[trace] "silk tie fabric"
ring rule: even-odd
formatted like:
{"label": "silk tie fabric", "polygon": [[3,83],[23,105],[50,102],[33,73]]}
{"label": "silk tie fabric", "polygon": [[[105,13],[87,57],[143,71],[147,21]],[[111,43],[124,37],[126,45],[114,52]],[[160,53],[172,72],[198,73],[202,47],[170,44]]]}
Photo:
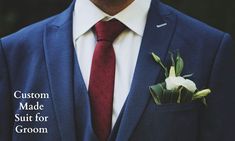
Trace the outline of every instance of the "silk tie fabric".
{"label": "silk tie fabric", "polygon": [[115,19],[108,21],[100,21],[93,27],[93,31],[96,35],[97,41],[95,49],[92,60],[91,72],[90,76],[89,87],[89,92],[91,107],[93,128],[97,136],[100,141],[107,141],[108,138],[111,131],[112,121],[113,96],[114,91],[115,69],[115,54],[113,46],[113,42],[117,37],[125,28],[125,27],[122,23]]}

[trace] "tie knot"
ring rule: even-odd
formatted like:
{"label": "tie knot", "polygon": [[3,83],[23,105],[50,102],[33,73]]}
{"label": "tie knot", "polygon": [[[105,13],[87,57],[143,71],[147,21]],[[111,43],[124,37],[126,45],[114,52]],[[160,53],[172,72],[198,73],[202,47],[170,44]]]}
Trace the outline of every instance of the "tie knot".
{"label": "tie knot", "polygon": [[126,28],[124,24],[123,24],[119,21],[115,19],[113,19],[109,21],[100,21],[94,25],[93,30],[96,34],[97,38],[97,41],[106,41],[113,42],[122,31]]}

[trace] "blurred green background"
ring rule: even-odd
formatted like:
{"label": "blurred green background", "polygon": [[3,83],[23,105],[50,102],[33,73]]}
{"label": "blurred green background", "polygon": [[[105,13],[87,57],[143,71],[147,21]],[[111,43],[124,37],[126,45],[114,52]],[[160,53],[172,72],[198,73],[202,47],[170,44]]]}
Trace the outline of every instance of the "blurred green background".
{"label": "blurred green background", "polygon": [[[71,2],[71,0],[13,0],[0,0],[0,37],[5,36],[18,30],[23,27],[58,13],[64,10]],[[200,20],[206,23],[219,29],[229,33],[235,38],[235,0],[176,0],[161,0],[164,2],[187,14]]]}

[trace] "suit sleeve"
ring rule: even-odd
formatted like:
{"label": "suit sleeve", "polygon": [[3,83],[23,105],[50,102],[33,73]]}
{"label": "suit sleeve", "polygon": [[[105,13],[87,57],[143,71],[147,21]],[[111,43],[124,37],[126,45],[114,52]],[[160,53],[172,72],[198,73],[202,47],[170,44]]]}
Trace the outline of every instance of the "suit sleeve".
{"label": "suit sleeve", "polygon": [[8,74],[9,72],[7,68],[7,64],[3,49],[2,43],[0,39],[0,141],[10,141],[11,139],[12,128],[13,124],[12,119],[12,111],[11,102],[12,104],[10,89],[9,74]]}
{"label": "suit sleeve", "polygon": [[231,37],[227,34],[225,34],[222,39],[218,49],[216,57],[215,57],[213,66],[211,70],[211,74],[209,83],[209,87],[213,91],[207,99],[208,107],[204,108],[201,112],[199,134],[200,132],[199,139],[201,141],[235,141],[235,49]]}

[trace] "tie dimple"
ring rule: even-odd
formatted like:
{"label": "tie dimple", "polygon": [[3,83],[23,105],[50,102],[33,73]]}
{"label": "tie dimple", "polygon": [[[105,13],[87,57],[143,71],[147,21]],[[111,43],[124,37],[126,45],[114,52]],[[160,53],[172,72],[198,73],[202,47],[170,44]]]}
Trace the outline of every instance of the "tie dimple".
{"label": "tie dimple", "polygon": [[93,29],[97,37],[97,41],[106,41],[113,42],[120,33],[126,28],[125,25],[124,25],[119,21],[115,19],[113,19],[109,21],[99,21],[94,27],[94,29]]}

